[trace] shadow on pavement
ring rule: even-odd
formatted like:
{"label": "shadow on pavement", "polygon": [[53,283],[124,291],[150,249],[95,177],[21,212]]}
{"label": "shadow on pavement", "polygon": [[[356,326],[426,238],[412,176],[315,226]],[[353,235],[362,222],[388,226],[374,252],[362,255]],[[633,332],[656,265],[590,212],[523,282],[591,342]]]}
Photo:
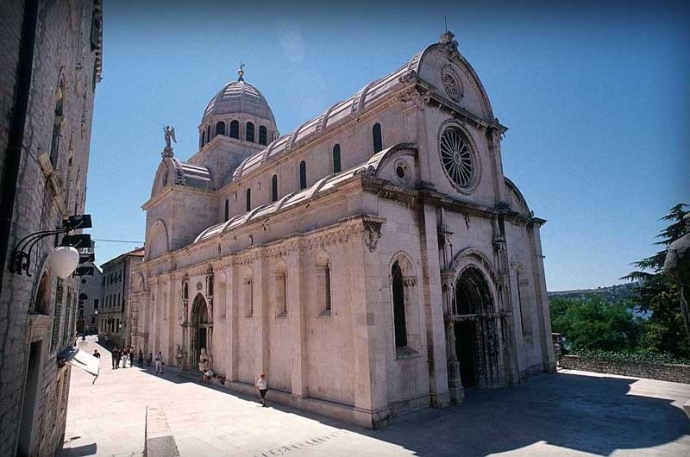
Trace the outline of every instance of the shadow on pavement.
{"label": "shadow on pavement", "polygon": [[[542,442],[556,446],[608,457],[615,450],[650,448],[672,442],[690,434],[690,422],[682,410],[671,404],[673,400],[644,396],[642,391],[630,396],[631,385],[639,381],[635,379],[592,376],[569,373],[537,376],[518,386],[492,390],[471,390],[463,404],[438,410],[429,408],[393,418],[385,429],[369,430],[285,405],[272,402],[269,389],[268,401],[271,408],[311,419],[330,426],[398,445],[415,452],[417,456],[434,457],[457,456],[476,457],[519,449]],[[199,382],[200,373],[167,370],[163,376],[155,375],[150,366],[147,373],[177,384]],[[258,397],[240,394],[216,383],[204,387],[242,399],[258,403]]]}

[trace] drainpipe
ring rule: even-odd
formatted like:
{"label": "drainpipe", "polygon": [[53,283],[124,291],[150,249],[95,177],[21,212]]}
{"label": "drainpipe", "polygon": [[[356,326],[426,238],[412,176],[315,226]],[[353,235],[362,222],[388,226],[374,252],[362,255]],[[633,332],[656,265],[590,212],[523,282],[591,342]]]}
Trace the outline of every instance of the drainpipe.
{"label": "drainpipe", "polygon": [[17,91],[10,124],[7,147],[5,154],[5,164],[2,174],[2,187],[0,191],[0,266],[0,297],[2,293],[4,275],[7,267],[8,249],[17,187],[29,98],[31,87],[34,49],[35,42],[39,0],[26,0],[25,4],[19,53],[19,61],[17,69]]}

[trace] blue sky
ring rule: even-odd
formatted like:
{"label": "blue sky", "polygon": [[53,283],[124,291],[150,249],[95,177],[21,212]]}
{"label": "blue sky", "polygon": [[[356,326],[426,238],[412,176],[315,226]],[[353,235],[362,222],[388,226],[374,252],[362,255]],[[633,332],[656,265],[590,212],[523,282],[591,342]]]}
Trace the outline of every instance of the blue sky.
{"label": "blue sky", "polygon": [[[106,1],[104,7],[104,46],[103,81],[97,86],[86,209],[93,215],[92,239],[144,241],[145,214],[140,207],[148,199],[163,145],[162,125],[174,125],[177,135],[175,155],[185,160],[198,148],[197,127],[207,103],[226,82],[236,79],[239,61],[245,62],[245,79],[261,91],[273,109],[280,132],[285,134],[337,101],[347,98],[368,82],[392,72],[444,32],[444,14],[459,43],[459,49],[475,69],[487,90],[496,116],[509,128],[502,145],[504,171],[520,188],[536,215],[548,220],[541,232],[548,290],[598,287],[614,284],[631,270],[630,263],[655,252],[654,238],[664,225],[657,220],[678,202],[690,202],[690,102],[690,8],[669,2],[661,9],[642,3],[595,2],[555,9],[547,3],[529,3],[519,8],[499,3],[468,9],[448,2],[376,3],[349,2],[341,7],[273,5],[259,2],[167,2],[153,5],[132,1]],[[97,241],[97,263],[102,263],[138,245]]]}

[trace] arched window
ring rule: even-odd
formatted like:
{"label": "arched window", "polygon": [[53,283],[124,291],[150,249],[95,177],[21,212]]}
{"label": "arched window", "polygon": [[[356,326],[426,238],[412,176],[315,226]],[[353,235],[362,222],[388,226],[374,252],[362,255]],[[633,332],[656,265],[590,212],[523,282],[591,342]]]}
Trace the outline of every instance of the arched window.
{"label": "arched window", "polygon": [[328,256],[325,252],[321,252],[317,256],[315,269],[317,304],[321,316],[331,316],[332,308],[331,283],[331,271],[330,262]]}
{"label": "arched window", "polygon": [[246,211],[250,211],[251,209],[251,190],[249,187],[246,191]]}
{"label": "arched window", "polygon": [[246,141],[251,142],[253,143],[255,139],[255,127],[253,123],[249,122],[247,122],[246,127]]}
{"label": "arched window", "polygon": [[306,167],[306,163],[305,161],[301,161],[299,167],[299,173],[300,189],[305,189],[307,186]]}
{"label": "arched window", "polygon": [[57,164],[59,151],[63,114],[63,96],[62,83],[60,83],[55,94],[55,104],[54,115],[53,132],[50,153],[50,160],[53,168],[57,168]]}
{"label": "arched window", "polygon": [[336,144],[333,148],[332,154],[333,162],[333,172],[338,174],[341,170],[340,146],[341,145],[337,144]]}
{"label": "arched window", "polygon": [[405,305],[404,288],[403,273],[397,260],[392,267],[392,284],[393,306],[395,337],[395,343],[396,347],[402,347],[407,346],[407,332],[405,318]]}
{"label": "arched window", "polygon": [[261,125],[259,128],[259,144],[262,145],[267,145],[267,129],[265,126]]}
{"label": "arched window", "polygon": [[227,199],[225,200],[224,215],[224,220],[227,221],[228,221],[229,217],[229,200]]}
{"label": "arched window", "polygon": [[275,173],[272,177],[272,201],[275,202],[278,200],[278,178],[276,174]]}
{"label": "arched window", "polygon": [[211,138],[211,126],[209,125],[207,126],[206,139],[206,143],[210,142]]}
{"label": "arched window", "polygon": [[216,124],[216,135],[225,135],[225,123],[222,121],[221,121]]}
{"label": "arched window", "polygon": [[374,153],[380,152],[383,148],[382,142],[382,138],[381,125],[377,122],[373,127],[372,131],[373,137]]}
{"label": "arched window", "polygon": [[239,123],[236,119],[230,123],[230,137],[233,138],[239,139]]}

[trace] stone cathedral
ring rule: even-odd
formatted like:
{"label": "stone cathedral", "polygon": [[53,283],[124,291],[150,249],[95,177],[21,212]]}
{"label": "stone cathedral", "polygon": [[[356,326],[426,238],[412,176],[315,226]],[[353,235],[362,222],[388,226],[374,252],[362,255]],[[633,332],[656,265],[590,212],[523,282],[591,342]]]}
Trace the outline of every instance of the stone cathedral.
{"label": "stone cathedral", "polygon": [[244,80],[242,67],[238,79],[225,85],[209,102],[199,126],[199,149],[184,162],[173,154],[174,129],[166,128],[166,145],[146,204],[146,256],[133,279],[132,311],[133,343],[147,352],[162,351],[166,363],[194,372],[207,365],[233,390],[248,392],[261,372],[267,375],[271,399],[368,427],[381,427],[393,416],[424,407],[441,407],[461,401],[470,389],[510,386],[533,374],[555,370],[539,228],[545,221],[534,216],[518,188],[503,173],[500,142],[506,129],[493,114],[490,101],[475,71],[459,52],[453,34],[448,32],[392,73],[361,88],[357,93],[284,135],[279,135],[271,108],[259,90]]}

